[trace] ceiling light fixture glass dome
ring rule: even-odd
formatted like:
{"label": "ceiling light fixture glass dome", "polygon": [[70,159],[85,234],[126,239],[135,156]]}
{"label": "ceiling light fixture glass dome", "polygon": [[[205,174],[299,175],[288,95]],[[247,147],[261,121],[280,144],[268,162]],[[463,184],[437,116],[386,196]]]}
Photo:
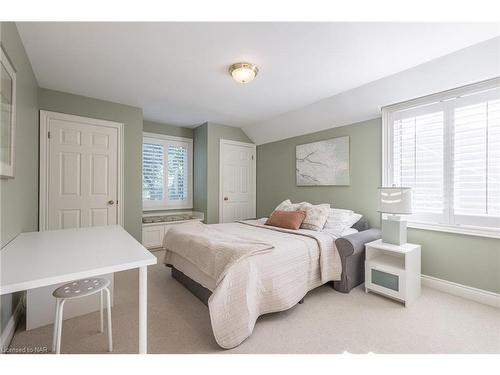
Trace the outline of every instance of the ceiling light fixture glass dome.
{"label": "ceiling light fixture glass dome", "polygon": [[234,80],[240,83],[247,83],[251,81],[255,78],[259,71],[256,65],[249,63],[245,63],[242,62],[233,64],[229,68],[229,72]]}

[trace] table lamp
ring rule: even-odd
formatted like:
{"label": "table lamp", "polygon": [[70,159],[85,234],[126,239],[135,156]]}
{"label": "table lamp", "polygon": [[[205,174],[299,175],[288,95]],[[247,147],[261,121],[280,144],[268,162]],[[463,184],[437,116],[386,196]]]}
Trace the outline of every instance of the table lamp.
{"label": "table lamp", "polygon": [[378,212],[390,214],[386,218],[382,220],[382,242],[398,245],[405,244],[407,241],[407,232],[406,221],[401,219],[401,215],[408,215],[412,213],[412,199],[411,188],[407,187],[379,187],[379,205]]}

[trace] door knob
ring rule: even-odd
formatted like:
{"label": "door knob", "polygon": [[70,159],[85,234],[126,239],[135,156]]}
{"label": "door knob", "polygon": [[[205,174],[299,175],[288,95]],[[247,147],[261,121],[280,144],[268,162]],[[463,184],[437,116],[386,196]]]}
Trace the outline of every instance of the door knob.
{"label": "door knob", "polygon": [[108,205],[113,205],[115,203],[114,200],[110,200],[106,203],[108,203]]}
{"label": "door knob", "polygon": [[230,199],[228,197],[224,197],[224,201],[228,201]]}

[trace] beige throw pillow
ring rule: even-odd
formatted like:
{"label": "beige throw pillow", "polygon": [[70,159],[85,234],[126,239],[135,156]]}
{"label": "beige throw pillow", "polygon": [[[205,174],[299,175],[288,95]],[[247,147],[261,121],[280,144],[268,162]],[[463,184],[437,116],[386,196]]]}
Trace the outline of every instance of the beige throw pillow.
{"label": "beige throw pillow", "polygon": [[312,204],[302,204],[300,209],[306,211],[306,216],[304,220],[301,225],[301,228],[306,229],[317,231],[321,231],[326,223],[330,209],[330,204],[310,205]]}

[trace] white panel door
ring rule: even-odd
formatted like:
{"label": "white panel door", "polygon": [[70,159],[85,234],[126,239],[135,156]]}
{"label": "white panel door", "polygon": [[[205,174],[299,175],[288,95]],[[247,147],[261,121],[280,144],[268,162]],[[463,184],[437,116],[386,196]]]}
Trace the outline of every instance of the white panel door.
{"label": "white panel door", "polygon": [[251,218],[255,218],[255,169],[256,165],[255,154],[255,144],[250,144],[221,140],[220,149],[220,206],[219,221],[224,223],[247,219]]}
{"label": "white panel door", "polygon": [[[40,178],[40,230],[46,230],[118,224],[117,203],[119,178],[118,173],[119,169],[119,124],[101,120],[51,112],[40,111],[41,130],[40,137],[48,137],[40,142],[41,155]],[[53,323],[54,318],[55,302],[51,292],[62,284],[28,290],[27,295],[26,329],[29,330]],[[97,295],[68,302],[65,306],[64,320],[99,310],[99,299]],[[102,275],[111,281],[111,298],[113,302],[114,274]]]}
{"label": "white panel door", "polygon": [[47,229],[59,229],[117,224],[117,218],[118,128],[92,125],[89,119],[72,116],[70,121],[63,118],[49,118],[48,129],[50,136],[48,143],[48,224]]}

